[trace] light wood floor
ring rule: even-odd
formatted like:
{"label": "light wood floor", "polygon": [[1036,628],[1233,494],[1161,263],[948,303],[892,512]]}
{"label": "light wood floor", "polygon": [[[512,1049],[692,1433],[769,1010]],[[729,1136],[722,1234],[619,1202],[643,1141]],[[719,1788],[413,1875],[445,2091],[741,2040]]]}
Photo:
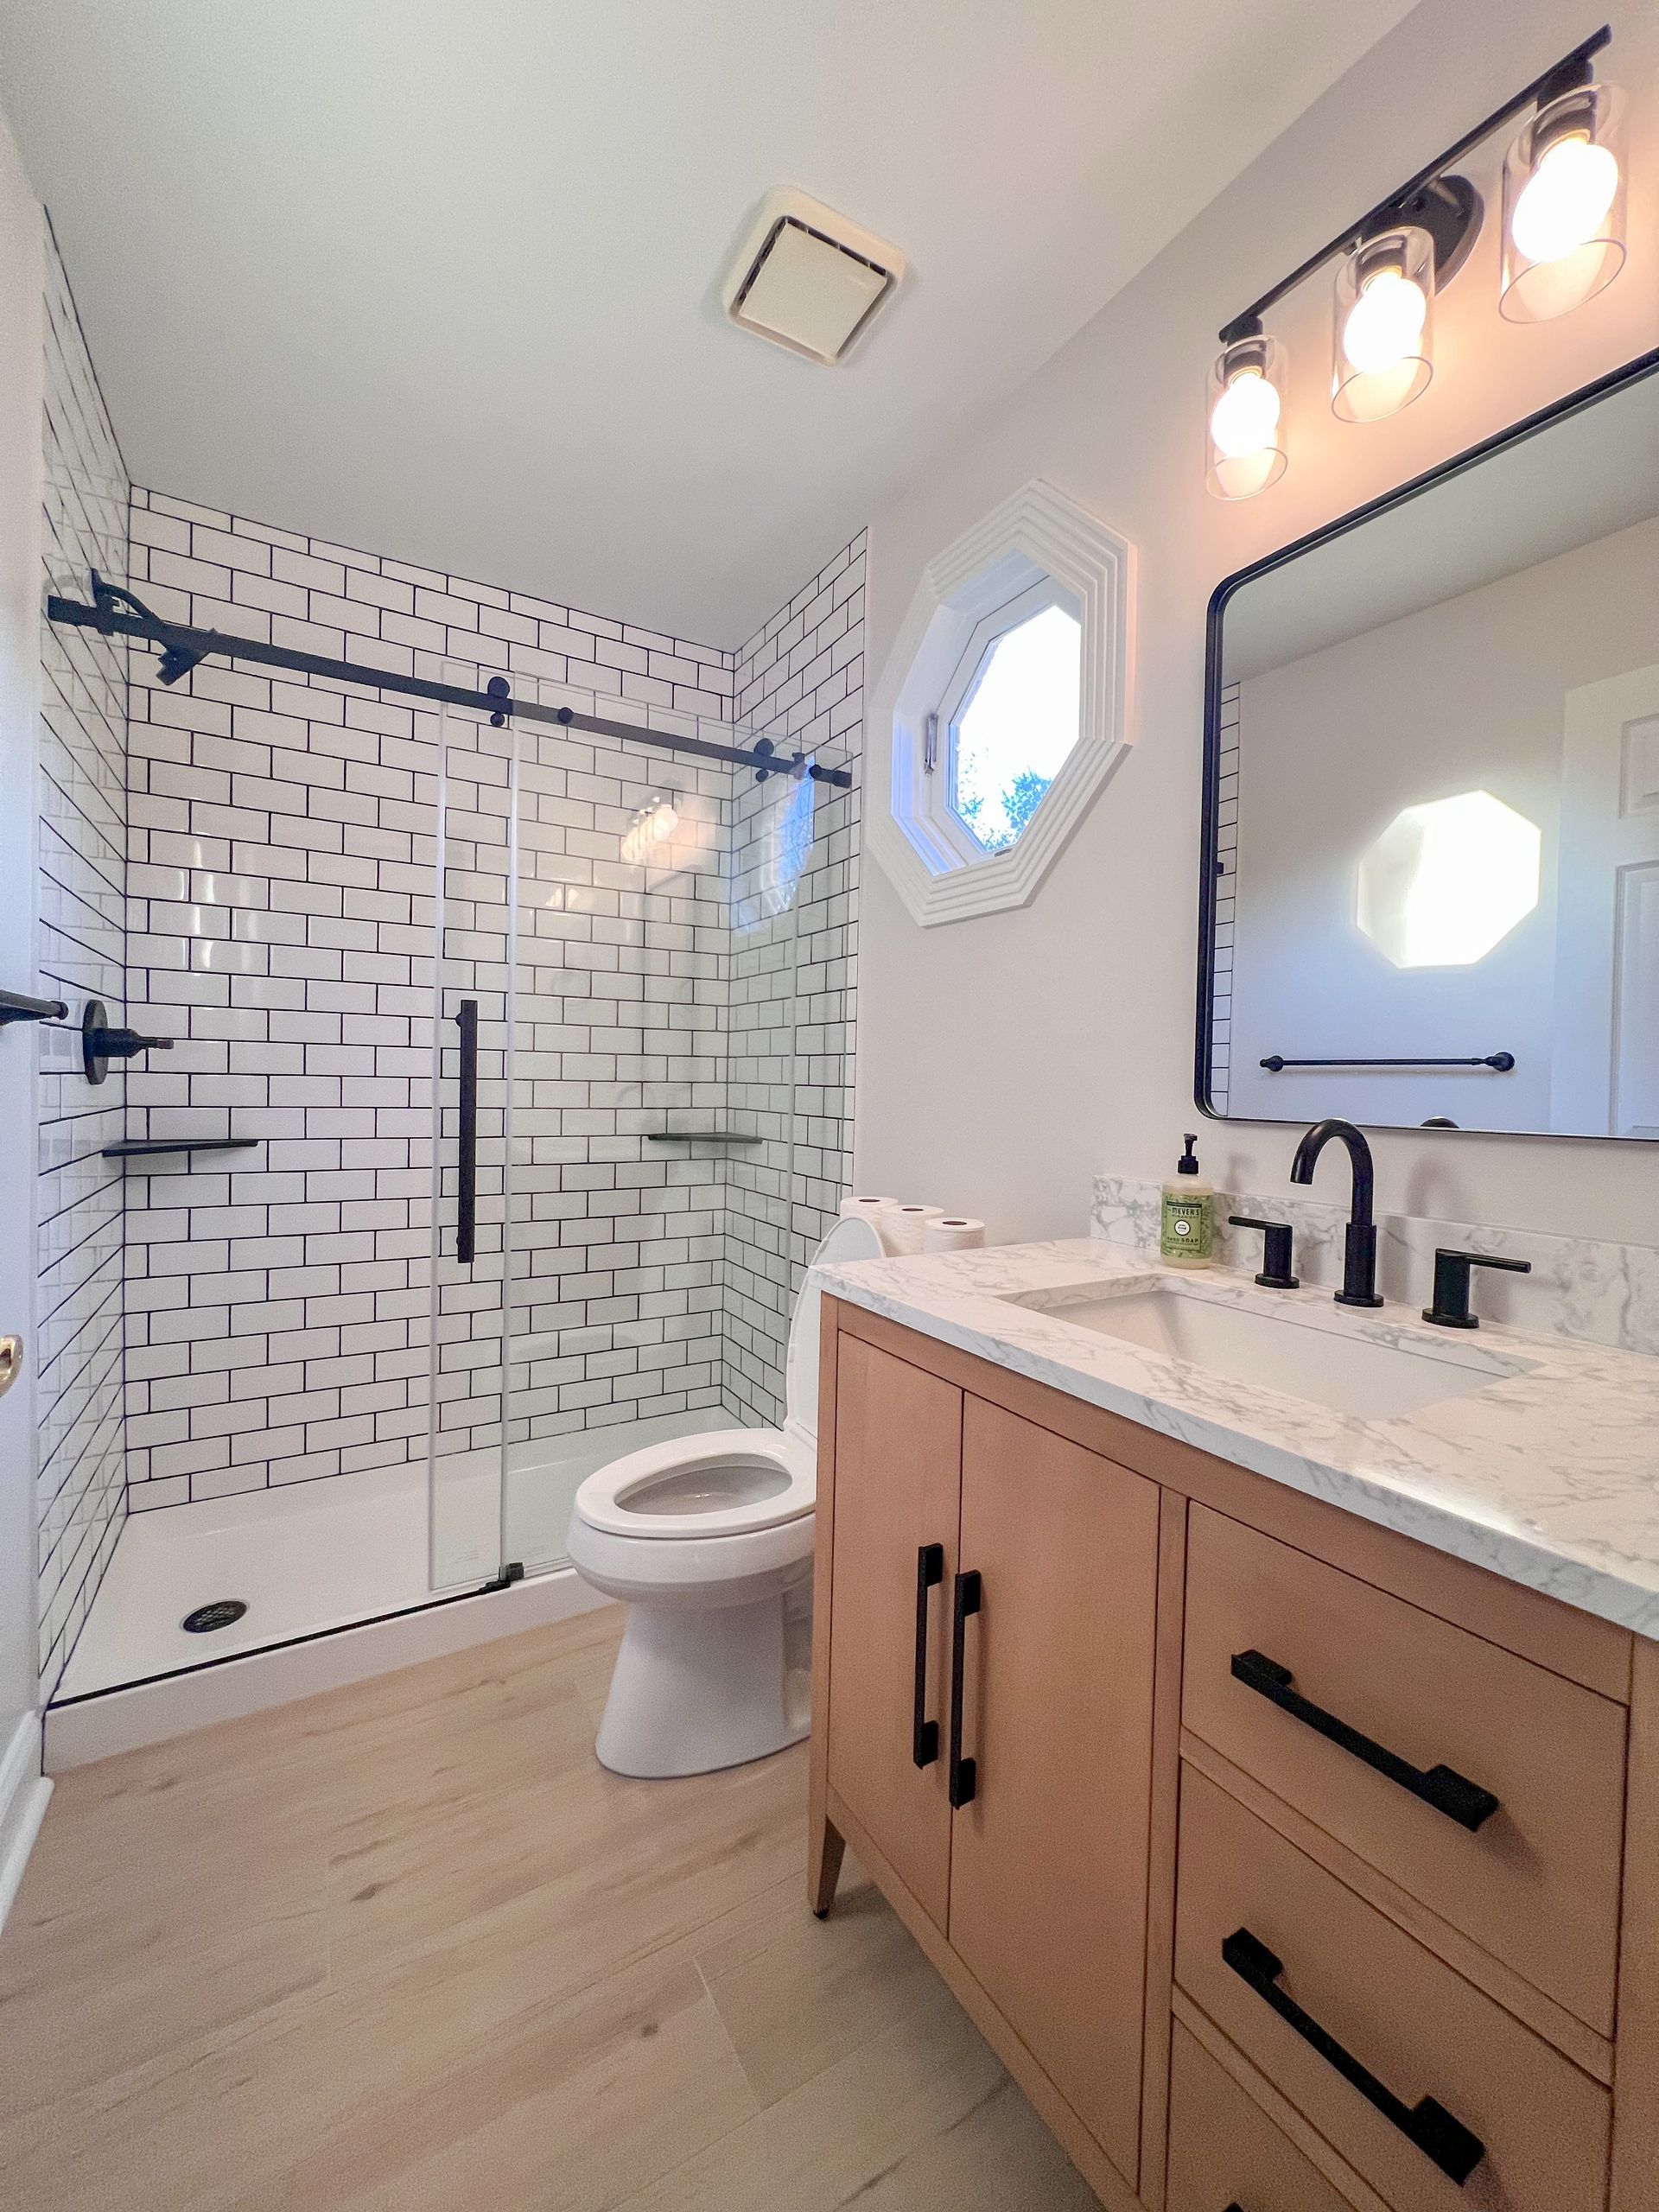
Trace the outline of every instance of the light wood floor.
{"label": "light wood floor", "polygon": [[861,2212],[1090,2212],[1095,2202],[879,1896],[851,1865],[834,1916],[816,1923],[804,1897],[804,1755],[795,1751],[734,1772],[672,1783],[627,1783],[600,1770],[591,1749],[620,1618],[611,1609],[73,1772],[61,1779],[0,1948],[0,2204],[20,2212],[189,2212],[228,2206],[297,2212],[822,2212],[857,2201]]}

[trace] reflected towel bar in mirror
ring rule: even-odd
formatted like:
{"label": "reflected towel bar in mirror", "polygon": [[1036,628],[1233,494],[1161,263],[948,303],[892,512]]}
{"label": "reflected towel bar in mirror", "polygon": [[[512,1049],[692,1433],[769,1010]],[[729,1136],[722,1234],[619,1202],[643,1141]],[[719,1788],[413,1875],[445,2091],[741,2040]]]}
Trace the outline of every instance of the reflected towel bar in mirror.
{"label": "reflected towel bar in mirror", "polygon": [[1258,1063],[1262,1069],[1275,1073],[1289,1068],[1425,1068],[1445,1067],[1484,1068],[1507,1074],[1516,1065],[1514,1054],[1503,1051],[1487,1055],[1455,1058],[1378,1058],[1342,1057],[1325,1058],[1291,1058],[1276,1053],[1264,1058]]}

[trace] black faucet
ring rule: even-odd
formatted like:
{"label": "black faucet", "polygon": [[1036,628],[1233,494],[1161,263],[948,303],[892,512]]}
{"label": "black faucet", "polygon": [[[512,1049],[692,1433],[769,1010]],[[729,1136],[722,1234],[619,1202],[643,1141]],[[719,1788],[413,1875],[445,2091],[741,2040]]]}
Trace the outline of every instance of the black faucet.
{"label": "black faucet", "polygon": [[1335,1294],[1336,1303],[1375,1309],[1384,1303],[1376,1290],[1376,1230],[1373,1220],[1374,1165],[1369,1144],[1359,1128],[1339,1117],[1327,1117],[1313,1126],[1300,1141],[1290,1173],[1293,1183],[1311,1185],[1318,1158],[1327,1142],[1337,1138],[1346,1147],[1352,1169],[1352,1197],[1350,1222],[1345,1233],[1344,1284]]}

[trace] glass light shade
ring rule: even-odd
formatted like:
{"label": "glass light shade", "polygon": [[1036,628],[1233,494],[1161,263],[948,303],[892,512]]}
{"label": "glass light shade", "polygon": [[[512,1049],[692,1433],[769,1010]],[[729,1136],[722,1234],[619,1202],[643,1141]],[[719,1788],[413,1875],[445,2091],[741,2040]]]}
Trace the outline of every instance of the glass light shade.
{"label": "glass light shade", "polygon": [[1285,349],[1276,340],[1260,335],[1237,340],[1225,349],[1211,368],[1206,389],[1206,486],[1216,497],[1233,500],[1252,497],[1278,480],[1287,465],[1282,417],[1282,402],[1287,365]]}
{"label": "glass light shade", "polygon": [[1381,420],[1407,406],[1427,388],[1433,376],[1433,319],[1435,272],[1433,241],[1426,230],[1403,226],[1368,239],[1345,255],[1337,272],[1333,295],[1332,407],[1339,419],[1357,423]]}
{"label": "glass light shade", "polygon": [[1505,161],[1503,181],[1503,256],[1501,313],[1513,321],[1535,322],[1554,319],[1581,305],[1614,280],[1625,259],[1625,162],[1622,141],[1621,100],[1612,86],[1592,85],[1573,89],[1539,110],[1514,140]]}

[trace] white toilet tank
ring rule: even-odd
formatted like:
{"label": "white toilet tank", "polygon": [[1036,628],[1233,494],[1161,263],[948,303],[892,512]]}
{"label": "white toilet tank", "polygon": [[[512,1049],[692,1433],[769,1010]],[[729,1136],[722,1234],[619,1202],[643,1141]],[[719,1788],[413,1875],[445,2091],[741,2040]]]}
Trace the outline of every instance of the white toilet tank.
{"label": "white toilet tank", "polygon": [[[790,1332],[786,1361],[786,1433],[816,1446],[819,1371],[821,1293],[809,1269],[796,1304]],[[886,1257],[886,1250],[874,1224],[866,1218],[840,1218],[818,1246],[809,1266]]]}

